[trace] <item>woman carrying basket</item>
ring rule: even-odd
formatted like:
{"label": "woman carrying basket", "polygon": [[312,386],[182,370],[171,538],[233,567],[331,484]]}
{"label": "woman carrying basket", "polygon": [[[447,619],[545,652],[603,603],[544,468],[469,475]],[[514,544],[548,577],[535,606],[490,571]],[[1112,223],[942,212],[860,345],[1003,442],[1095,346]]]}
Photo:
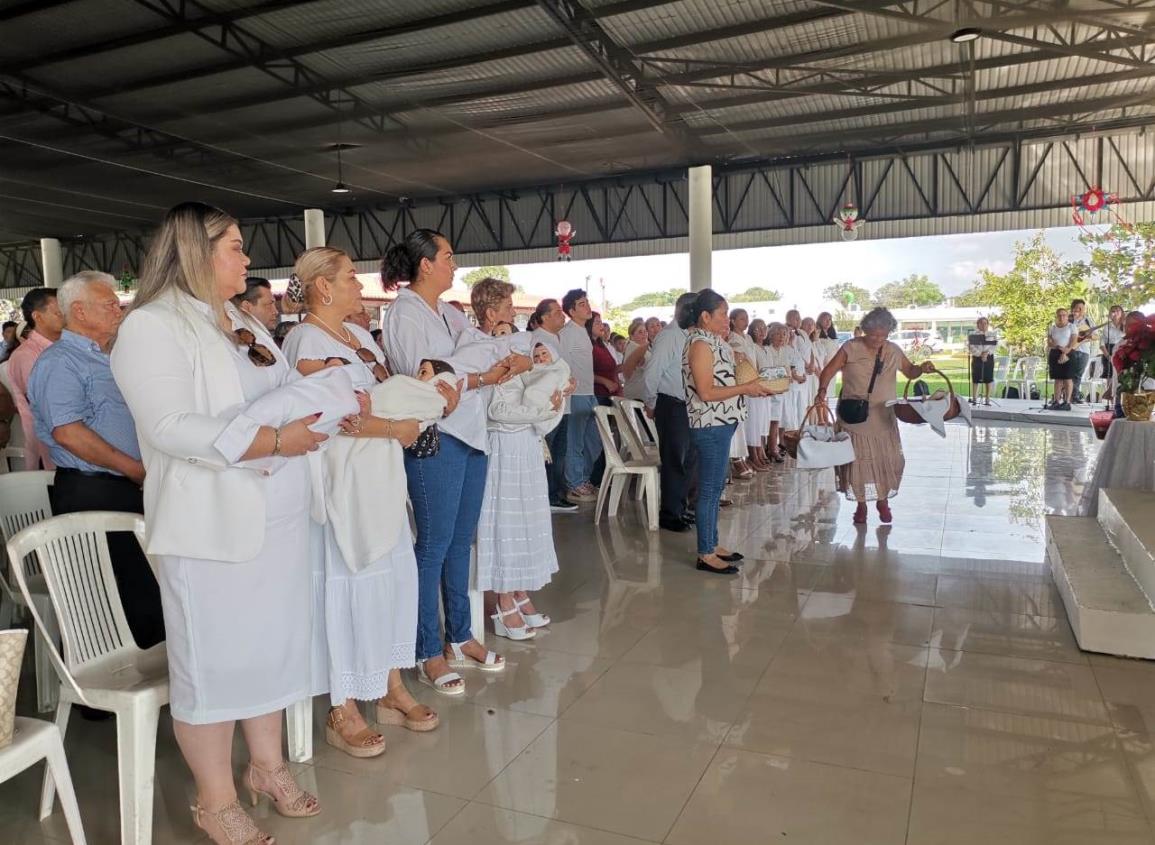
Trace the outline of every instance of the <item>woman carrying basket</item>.
{"label": "woman carrying basket", "polygon": [[857,503],[853,520],[856,525],[866,523],[868,501],[876,501],[880,520],[888,524],[892,519],[888,499],[896,494],[900,486],[905,465],[895,412],[886,402],[897,398],[897,375],[899,371],[911,379],[935,369],[930,361],[915,366],[897,345],[888,341],[888,335],[896,329],[898,323],[886,308],[875,308],[861,321],[864,337],[852,339],[842,346],[820,374],[816,402],[826,402],[826,389],[837,373],[842,372],[842,390],[838,405],[839,428],[850,433],[856,460],[837,469],[838,490]]}

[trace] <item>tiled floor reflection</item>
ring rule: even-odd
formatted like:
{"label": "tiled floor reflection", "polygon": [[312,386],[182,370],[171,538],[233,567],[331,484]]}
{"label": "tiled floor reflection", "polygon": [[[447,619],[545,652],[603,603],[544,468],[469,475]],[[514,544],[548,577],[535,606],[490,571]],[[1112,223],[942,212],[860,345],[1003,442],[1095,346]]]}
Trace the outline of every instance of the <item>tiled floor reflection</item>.
{"label": "tiled floor reflection", "polygon": [[[440,710],[443,726],[427,736],[387,728],[388,754],[372,761],[353,760],[318,741],[314,761],[298,768],[302,781],[321,796],[325,812],[309,822],[280,819],[263,806],[259,819],[283,843],[429,845],[738,845],[767,843],[937,845],[1155,843],[1155,664],[1085,654],[1078,649],[1043,557],[1043,514],[1073,512],[1096,455],[1090,428],[950,427],[945,441],[927,430],[904,427],[907,471],[891,526],[852,526],[849,508],[833,494],[831,474],[778,470],[726,488],[735,505],[722,513],[721,539],[748,557],[737,578],[706,576],[692,570],[693,536],[646,532],[630,504],[619,518],[593,527],[588,510],[554,519],[562,570],[538,601],[555,623],[530,644],[491,640],[509,659],[504,676],[467,675],[469,697],[451,702],[419,686],[417,695]],[[90,843],[117,842],[114,725],[73,720],[68,747]],[[192,787],[165,723],[161,725],[155,812],[156,843],[200,841],[186,813]],[[68,838],[59,811],[42,824],[35,818],[38,770],[0,786],[0,842],[53,843]],[[326,703],[316,701],[318,726]]]}

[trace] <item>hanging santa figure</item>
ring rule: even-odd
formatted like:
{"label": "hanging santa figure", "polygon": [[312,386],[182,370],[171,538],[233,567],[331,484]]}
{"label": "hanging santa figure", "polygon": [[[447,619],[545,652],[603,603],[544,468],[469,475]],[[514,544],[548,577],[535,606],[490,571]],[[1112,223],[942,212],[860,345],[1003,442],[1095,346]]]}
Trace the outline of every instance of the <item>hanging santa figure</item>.
{"label": "hanging santa figure", "polygon": [[839,231],[841,238],[845,241],[854,241],[858,236],[858,230],[864,221],[860,219],[857,207],[853,203],[847,202],[840,210],[832,222]]}
{"label": "hanging santa figure", "polygon": [[571,261],[571,249],[570,242],[576,234],[576,231],[567,220],[561,220],[556,224],[555,234],[557,238],[558,248],[557,261]]}

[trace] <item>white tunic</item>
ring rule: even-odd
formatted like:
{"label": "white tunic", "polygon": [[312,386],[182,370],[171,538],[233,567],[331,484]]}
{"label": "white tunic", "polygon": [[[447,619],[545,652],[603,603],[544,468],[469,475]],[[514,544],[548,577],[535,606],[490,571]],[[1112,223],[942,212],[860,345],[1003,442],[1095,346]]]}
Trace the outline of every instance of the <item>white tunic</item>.
{"label": "white tunic", "polygon": [[[314,564],[314,599],[316,611],[314,660],[323,662],[314,668],[314,693],[328,691],[334,706],[348,699],[371,700],[387,694],[389,670],[414,666],[417,622],[417,567],[404,497],[405,475],[398,478],[380,479],[379,506],[401,510],[401,535],[390,552],[355,573],[345,563],[330,523],[312,528],[322,536],[313,545],[320,553]],[[284,347],[294,363],[340,357],[352,361],[346,368],[358,389],[367,389],[377,382],[369,366],[359,360],[353,350],[316,325],[306,322],[292,332]],[[383,364],[385,358],[368,333],[357,326],[347,323],[342,327],[352,332],[361,345],[372,350]],[[380,440],[380,448],[401,449],[396,440]],[[331,506],[340,507],[340,502],[329,502]]]}

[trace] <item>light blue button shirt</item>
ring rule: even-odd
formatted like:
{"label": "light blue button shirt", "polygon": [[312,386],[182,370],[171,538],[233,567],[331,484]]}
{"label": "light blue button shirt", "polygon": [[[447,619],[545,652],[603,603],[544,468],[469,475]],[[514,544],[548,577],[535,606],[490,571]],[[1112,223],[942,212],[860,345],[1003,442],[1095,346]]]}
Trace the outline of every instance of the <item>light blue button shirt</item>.
{"label": "light blue button shirt", "polygon": [[55,428],[80,421],[113,447],[136,459],[140,460],[140,451],[133,419],[112,374],[109,356],[90,338],[65,330],[60,339],[41,354],[32,370],[28,386],[28,396],[35,422],[36,433],[57,466],[85,471],[113,472],[109,468],[88,463],[67,450],[54,440],[52,433]]}
{"label": "light blue button shirt", "polygon": [[653,408],[658,392],[682,401],[686,401],[686,391],[682,371],[683,355],[687,340],[687,332],[672,322],[658,334],[651,345],[650,356],[644,368],[644,402],[649,407]]}

